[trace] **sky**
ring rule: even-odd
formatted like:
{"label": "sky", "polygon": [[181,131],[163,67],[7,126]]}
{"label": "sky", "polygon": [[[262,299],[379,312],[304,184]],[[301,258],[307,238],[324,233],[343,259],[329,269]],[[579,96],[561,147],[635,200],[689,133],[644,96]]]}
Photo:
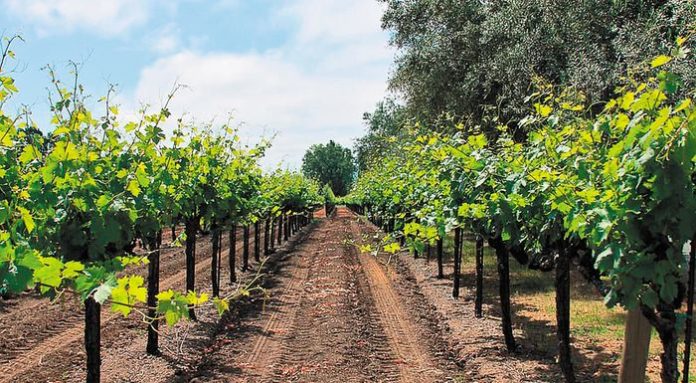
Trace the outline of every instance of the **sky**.
{"label": "sky", "polygon": [[20,94],[9,107],[28,105],[42,128],[48,115],[48,74],[40,68],[48,64],[54,66],[63,79],[69,79],[69,61],[80,63],[80,81],[95,100],[105,94],[109,84],[118,84],[117,100],[126,119],[146,103],[158,109],[176,82],[187,86],[176,94],[170,108],[174,117],[182,116],[202,122],[225,123],[231,115],[245,143],[253,144],[261,137],[273,137],[273,145],[263,161],[264,167],[300,168],[303,154],[311,144],[324,143],[331,139],[349,147],[365,131],[362,114],[370,110],[387,94],[387,80],[395,52],[388,45],[388,34],[380,29],[382,6],[374,0],[22,0],[0,0],[0,34],[4,36],[21,35],[25,41],[12,46],[17,56],[13,68]]}

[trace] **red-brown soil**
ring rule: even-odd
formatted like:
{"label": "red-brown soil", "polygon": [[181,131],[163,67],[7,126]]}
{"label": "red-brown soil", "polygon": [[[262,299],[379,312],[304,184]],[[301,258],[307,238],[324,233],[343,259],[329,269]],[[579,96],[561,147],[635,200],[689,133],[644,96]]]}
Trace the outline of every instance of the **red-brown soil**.
{"label": "red-brown soil", "polygon": [[[261,264],[251,263],[257,270],[239,274],[243,281],[249,281],[262,271],[259,282],[265,289],[265,294],[255,294],[232,305],[230,312],[219,318],[212,307],[197,311],[199,322],[185,323],[164,330],[161,339],[162,356],[145,355],[146,327],[137,316],[123,318],[106,310],[102,312],[102,382],[442,382],[461,381],[462,376],[444,321],[409,274],[394,273],[382,260],[356,250],[364,237],[374,235],[374,227],[365,223],[342,207],[333,217],[320,219],[303,230]],[[48,301],[28,293],[0,305],[0,382],[84,382],[84,364],[82,310],[80,303],[66,296],[65,302],[48,305]],[[182,249],[169,250],[162,255],[161,288],[184,288],[185,262]],[[197,290],[210,290],[210,240],[204,237],[199,240],[197,259]],[[224,238],[222,264],[227,265],[228,244]],[[224,283],[222,295],[238,287]],[[228,280],[228,270],[223,266],[222,282]],[[241,257],[241,237],[237,243],[237,256]]]}
{"label": "red-brown soil", "polygon": [[240,308],[239,315],[218,333],[211,352],[195,373],[181,377],[181,381],[206,382],[452,382],[455,369],[437,326],[430,322],[427,302],[405,299],[397,293],[398,283],[387,278],[383,268],[373,257],[357,253],[355,243],[362,235],[356,216],[340,207],[335,217],[321,220],[299,245],[276,263],[267,280],[271,297],[268,301],[251,303]]}

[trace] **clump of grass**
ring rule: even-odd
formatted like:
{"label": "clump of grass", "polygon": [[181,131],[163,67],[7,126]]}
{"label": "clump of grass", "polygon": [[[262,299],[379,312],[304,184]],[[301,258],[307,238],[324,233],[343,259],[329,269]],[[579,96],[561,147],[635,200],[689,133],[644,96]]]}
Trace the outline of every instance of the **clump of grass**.
{"label": "clump of grass", "polygon": [[[596,381],[615,381],[622,350],[626,314],[622,308],[608,308],[603,304],[603,299],[589,283],[577,272],[571,270],[571,334],[578,358],[575,362],[578,373],[591,374]],[[510,272],[514,321],[524,334],[520,342],[550,357],[555,356],[556,349],[555,330],[555,302],[554,273],[531,270],[511,259]],[[491,305],[491,310],[497,311],[497,277],[495,253],[487,246],[484,251],[484,301]],[[659,382],[659,356],[662,351],[659,339],[653,329],[648,366],[648,381]],[[472,280],[475,273],[475,242],[466,240],[463,245],[462,278],[467,281]],[[603,356],[590,361],[586,360],[581,356],[593,350]],[[689,382],[696,382],[696,367],[692,364]],[[680,346],[679,361],[683,360],[683,342]]]}

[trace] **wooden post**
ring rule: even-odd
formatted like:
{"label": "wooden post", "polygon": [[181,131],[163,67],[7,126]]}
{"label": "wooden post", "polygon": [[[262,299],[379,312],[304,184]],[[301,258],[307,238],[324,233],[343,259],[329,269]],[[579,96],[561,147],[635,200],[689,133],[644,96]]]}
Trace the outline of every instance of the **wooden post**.
{"label": "wooden post", "polygon": [[229,252],[228,256],[230,275],[230,282],[231,284],[236,282],[236,225],[232,225],[232,226],[229,232]]}
{"label": "wooden post", "polygon": [[154,248],[150,242],[148,246],[150,253],[148,257],[149,261],[148,270],[148,289],[147,294],[148,316],[153,319],[148,328],[148,332],[146,348],[146,352],[151,355],[159,355],[158,342],[158,335],[159,321],[154,317],[157,315],[156,310],[157,299],[156,297],[159,292],[160,249],[162,240],[162,232],[160,231],[157,236]]}
{"label": "wooden post", "polygon": [[620,369],[618,383],[627,383],[644,382],[652,327],[639,308],[629,310],[626,319],[625,333],[623,353]]}
{"label": "wooden post", "polygon": [[510,295],[509,260],[509,253],[505,245],[500,237],[489,239],[489,244],[495,249],[496,253],[497,266],[499,278],[499,294],[500,300],[502,321],[501,321],[506,347],[509,352],[514,352],[517,348],[512,329],[512,321]]}
{"label": "wooden post", "polygon": [[243,242],[242,267],[242,271],[248,271],[249,269],[249,234],[249,225],[244,225],[243,230]]}
{"label": "wooden post", "polygon": [[483,237],[480,235],[476,235],[476,255],[475,253],[476,263],[475,267],[476,269],[476,285],[475,308],[475,318],[482,318],[483,286],[483,246],[484,248]]}
{"label": "wooden post", "polygon": [[[185,249],[186,259],[186,287],[187,291],[195,291],[195,263],[196,241],[196,235],[198,222],[196,218],[187,219],[185,226],[186,238],[186,245]],[[193,307],[189,307],[189,316],[191,320],[196,320],[196,316]]]}
{"label": "wooden post", "polygon": [[211,267],[211,273],[212,289],[213,297],[219,297],[219,291],[218,266],[219,258],[218,260],[219,248],[219,238],[220,232],[217,227],[212,227],[212,236],[211,240],[212,244]]}
{"label": "wooden post", "polygon": [[269,228],[269,219],[267,218],[264,222],[264,255],[268,255],[270,253],[269,234],[270,229]]}
{"label": "wooden post", "polygon": [[290,217],[286,214],[284,217],[284,224],[283,222],[284,227],[283,240],[287,242],[289,240],[290,234]]}
{"label": "wooden post", "polygon": [[443,279],[444,277],[443,262],[443,238],[438,238],[436,246],[437,258],[437,265],[438,271],[437,278],[439,279]]}
{"label": "wooden post", "polygon": [[260,262],[260,231],[259,233],[260,226],[260,222],[257,220],[254,225],[254,258],[256,262]]}
{"label": "wooden post", "polygon": [[689,379],[689,371],[691,352],[693,317],[694,292],[695,276],[694,272],[696,267],[696,234],[690,244],[691,249],[690,249],[688,285],[687,292],[687,316],[685,326],[686,326],[685,333],[685,343],[683,375],[683,382],[688,383]]}
{"label": "wooden post", "polygon": [[570,257],[568,245],[564,242],[561,246],[556,264],[555,286],[556,292],[556,308],[557,330],[557,339],[559,360],[559,364],[563,373],[566,383],[572,383],[576,382],[573,368],[570,343]]}
{"label": "wooden post", "polygon": [[453,274],[453,285],[452,298],[459,298],[460,282],[461,254],[462,231],[461,228],[456,228],[455,231],[454,259],[453,266],[454,267]]}
{"label": "wooden post", "polygon": [[87,360],[87,375],[86,379],[87,383],[98,383],[100,380],[100,367],[101,363],[100,350],[100,319],[101,305],[95,301],[93,297],[91,296],[85,300],[85,318],[84,341]]}

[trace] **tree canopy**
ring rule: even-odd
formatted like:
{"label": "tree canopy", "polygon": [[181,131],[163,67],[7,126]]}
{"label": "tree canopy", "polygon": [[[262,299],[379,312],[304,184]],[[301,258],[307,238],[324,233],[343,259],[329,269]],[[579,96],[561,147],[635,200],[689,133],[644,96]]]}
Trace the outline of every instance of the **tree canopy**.
{"label": "tree canopy", "polygon": [[343,196],[347,194],[353,182],[355,175],[356,167],[353,155],[350,149],[342,146],[332,140],[325,144],[313,145],[308,149],[303,158],[302,172],[308,177],[314,179],[322,184],[328,184],[337,196]]}
{"label": "tree canopy", "polygon": [[[422,122],[432,123],[446,113],[462,121],[475,121],[490,136],[496,134],[495,126],[502,122],[516,124],[527,112],[525,100],[539,81],[572,86],[587,95],[589,105],[594,105],[609,98],[628,68],[633,68],[655,52],[666,51],[679,35],[685,35],[696,23],[696,2],[680,0],[657,1],[645,0],[606,1],[602,0],[504,0],[483,1],[473,0],[379,0],[387,5],[382,27],[391,32],[393,46],[399,50],[391,80],[391,87],[403,96],[412,115]],[[689,88],[696,82],[696,63],[692,57],[681,61],[673,70]]]}

